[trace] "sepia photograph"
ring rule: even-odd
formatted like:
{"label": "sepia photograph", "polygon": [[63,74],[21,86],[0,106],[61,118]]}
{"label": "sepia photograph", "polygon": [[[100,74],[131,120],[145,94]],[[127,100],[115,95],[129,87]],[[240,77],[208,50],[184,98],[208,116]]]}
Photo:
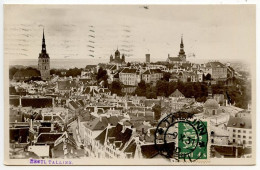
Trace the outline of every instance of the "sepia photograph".
{"label": "sepia photograph", "polygon": [[256,5],[56,5],[24,5],[4,4],[4,110],[4,140],[5,144],[4,165],[254,165],[256,161],[256,46]]}

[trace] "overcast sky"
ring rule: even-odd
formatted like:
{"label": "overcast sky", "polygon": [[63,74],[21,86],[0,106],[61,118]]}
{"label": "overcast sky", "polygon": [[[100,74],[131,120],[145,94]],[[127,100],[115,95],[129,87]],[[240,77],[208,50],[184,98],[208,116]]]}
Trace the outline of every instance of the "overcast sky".
{"label": "overcast sky", "polygon": [[[212,60],[220,60],[225,59],[246,61],[250,57],[255,57],[256,53],[255,24],[255,6],[251,5],[217,5],[183,6],[179,5],[157,6],[149,6],[147,9],[140,5],[122,6],[96,6],[90,5],[72,6],[68,5],[64,6],[16,5],[11,6],[5,6],[4,13],[4,28],[5,42],[4,51],[5,57],[16,59],[37,59],[41,50],[42,32],[44,26],[47,49],[51,59],[60,59],[69,58],[76,59],[80,58],[93,59],[104,62],[109,61],[109,57],[117,48],[127,56],[125,60],[130,61],[134,60],[145,61],[145,53],[151,53],[151,61],[165,61],[169,53],[173,57],[178,55],[181,36],[183,33],[184,41],[184,48],[189,60],[205,59]],[[191,56],[194,52],[195,58]]]}

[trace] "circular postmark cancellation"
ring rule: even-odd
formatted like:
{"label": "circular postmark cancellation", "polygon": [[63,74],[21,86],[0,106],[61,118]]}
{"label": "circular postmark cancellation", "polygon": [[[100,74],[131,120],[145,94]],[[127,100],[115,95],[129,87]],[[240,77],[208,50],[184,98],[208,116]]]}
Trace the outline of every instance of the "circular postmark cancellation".
{"label": "circular postmark cancellation", "polygon": [[168,115],[159,122],[155,132],[155,146],[159,153],[167,158],[171,159],[173,161],[193,162],[200,159],[208,159],[207,149],[208,139],[207,122],[203,121],[193,118],[193,114],[179,111],[179,112],[172,113]]}

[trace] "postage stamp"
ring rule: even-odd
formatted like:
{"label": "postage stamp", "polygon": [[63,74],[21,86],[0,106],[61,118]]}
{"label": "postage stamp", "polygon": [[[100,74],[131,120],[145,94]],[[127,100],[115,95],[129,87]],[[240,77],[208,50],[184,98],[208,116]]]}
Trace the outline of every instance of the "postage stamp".
{"label": "postage stamp", "polygon": [[169,159],[173,162],[194,162],[200,160],[208,160],[209,156],[208,155],[208,147],[209,149],[208,140],[208,122],[205,120],[200,120],[192,117],[194,115],[184,112],[175,112],[177,113],[172,113],[168,115],[158,123],[155,135],[155,145],[161,155],[162,155]]}

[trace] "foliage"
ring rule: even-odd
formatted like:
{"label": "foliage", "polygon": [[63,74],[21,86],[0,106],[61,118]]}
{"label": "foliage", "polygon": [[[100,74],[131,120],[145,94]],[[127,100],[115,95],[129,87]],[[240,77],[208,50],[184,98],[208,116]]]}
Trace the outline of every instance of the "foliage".
{"label": "foliage", "polygon": [[205,80],[211,80],[211,74],[208,73],[205,77]]}
{"label": "foliage", "polygon": [[163,80],[168,81],[168,83],[171,76],[171,73],[167,72],[164,72],[163,75]]}
{"label": "foliage", "polygon": [[107,79],[108,79],[107,71],[105,70],[101,67],[100,67],[96,76],[96,79],[99,84],[102,80],[104,82],[102,83],[105,88],[108,87],[108,83]]}
{"label": "foliage", "polygon": [[71,68],[67,71],[66,72],[66,76],[69,77],[69,76],[76,77],[80,75],[81,75],[81,73],[82,69],[81,69],[74,67],[76,68]]}
{"label": "foliage", "polygon": [[122,95],[122,91],[123,85],[121,82],[117,81],[114,81],[111,83],[110,90],[112,94]]}
{"label": "foliage", "polygon": [[[145,96],[150,99],[153,98],[157,98],[157,96],[160,96],[169,97],[177,88],[185,97],[190,98],[194,97],[198,102],[204,102],[207,100],[208,94],[208,84],[205,82],[188,82],[184,83],[180,81],[176,82],[168,82],[164,80],[158,80],[155,86],[153,86],[149,84],[145,84],[144,80],[140,82],[134,93],[135,94],[139,96]],[[238,107],[246,109],[249,101],[251,100],[251,86],[250,82],[246,82],[241,80],[235,80],[234,84],[230,86],[226,86],[225,83],[221,82],[217,84],[213,85],[211,85],[213,94],[223,94],[227,99],[227,93],[231,100],[231,103]]]}
{"label": "foliage", "polygon": [[161,113],[162,109],[160,105],[156,104],[152,109],[154,111],[155,115],[155,120],[159,120],[161,116]]}
{"label": "foliage", "polygon": [[19,68],[13,67],[9,69],[9,79],[13,79],[14,74],[20,69],[17,69]]}

